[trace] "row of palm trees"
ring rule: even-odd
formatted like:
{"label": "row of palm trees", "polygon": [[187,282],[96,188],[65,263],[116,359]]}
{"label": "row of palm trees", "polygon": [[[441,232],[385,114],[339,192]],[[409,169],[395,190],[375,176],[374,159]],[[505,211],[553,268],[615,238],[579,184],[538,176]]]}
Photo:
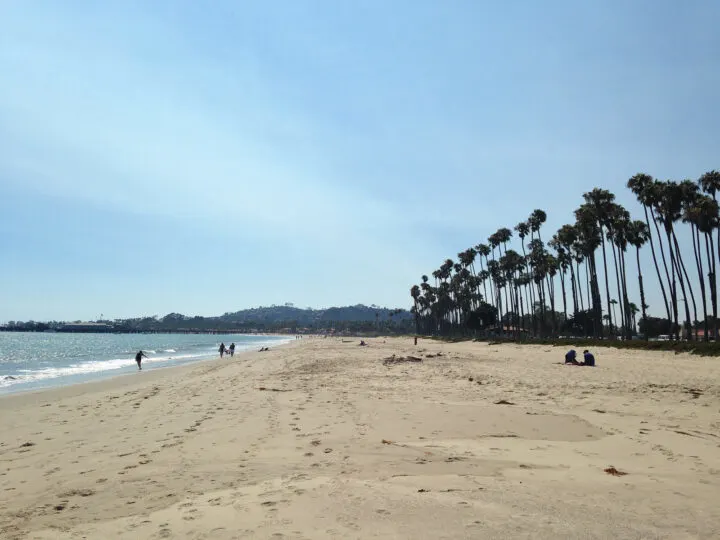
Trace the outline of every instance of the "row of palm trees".
{"label": "row of palm trees", "polygon": [[[463,332],[493,331],[518,336],[529,333],[544,337],[567,333],[597,337],[617,334],[629,339],[635,333],[637,312],[641,312],[641,321],[648,320],[644,278],[640,256],[641,249],[649,246],[670,334],[680,340],[680,327],[686,339],[698,338],[698,321],[702,320],[704,340],[717,335],[717,313],[718,309],[716,262],[720,255],[720,215],[717,198],[720,187],[720,172],[714,170],[704,174],[696,181],[660,181],[646,174],[636,174],[626,183],[643,208],[644,219],[635,220],[608,190],[597,188],[583,195],[584,202],[574,211],[575,221],[559,228],[546,242],[543,237],[546,212],[538,209],[512,229],[501,227],[484,242],[459,253],[456,261],[448,259],[431,274],[433,281],[426,275],[410,290],[418,332],[436,334]],[[630,300],[628,293],[628,272],[633,276],[633,265],[638,279],[640,308]],[[686,226],[692,240],[692,258],[681,250],[677,231]],[[519,239],[520,253],[508,246],[515,235]],[[557,306],[556,286],[559,282],[562,307]],[[600,263],[604,279],[600,282],[598,268]]]}

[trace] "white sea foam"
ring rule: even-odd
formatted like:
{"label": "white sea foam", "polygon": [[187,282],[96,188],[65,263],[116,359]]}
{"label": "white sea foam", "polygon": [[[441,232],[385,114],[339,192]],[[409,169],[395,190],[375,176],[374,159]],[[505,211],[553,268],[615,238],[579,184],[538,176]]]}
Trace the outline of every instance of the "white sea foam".
{"label": "white sea foam", "polygon": [[[106,360],[81,362],[64,366],[33,369],[23,369],[17,370],[17,375],[11,375],[14,379],[7,376],[0,379],[0,388],[26,383],[35,382],[62,377],[87,375],[104,372],[119,370],[125,368],[136,367],[135,359],[117,358]],[[208,354],[202,353],[171,356],[164,356],[144,358],[142,364],[167,363],[197,359],[209,358]]]}
{"label": "white sea foam", "polygon": [[[116,357],[104,360],[79,360],[61,365],[52,365],[52,360],[41,360],[31,367],[25,363],[24,369],[5,370],[0,376],[0,389],[20,389],[24,386],[41,386],[63,384],[62,379],[69,378],[68,383],[87,375],[87,378],[96,378],[105,374],[109,375],[123,371],[137,370],[134,356],[138,349],[127,350],[123,347],[114,349],[122,353],[115,353]],[[142,349],[150,357],[143,359],[143,365],[163,367],[217,357],[219,342],[213,344],[191,343],[189,351],[177,355],[178,348],[157,346],[153,349]],[[274,338],[276,339],[261,339],[248,343],[241,340],[236,343],[236,352],[257,350],[263,347],[273,347],[291,340]],[[20,367],[18,360],[2,362],[7,367],[10,363]],[[62,351],[59,347],[46,349],[52,351]],[[31,347],[27,350],[43,350],[36,347]],[[56,339],[67,339],[65,336]],[[18,341],[21,345],[25,342]]]}

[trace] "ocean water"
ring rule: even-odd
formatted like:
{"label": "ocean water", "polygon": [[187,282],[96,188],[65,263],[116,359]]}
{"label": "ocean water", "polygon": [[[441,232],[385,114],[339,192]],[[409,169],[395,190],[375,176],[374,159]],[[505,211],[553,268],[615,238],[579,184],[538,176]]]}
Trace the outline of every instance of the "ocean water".
{"label": "ocean water", "polygon": [[221,341],[228,345],[233,341],[236,345],[235,353],[282,344],[292,339],[284,336],[185,334],[92,334],[70,333],[30,333],[0,332],[0,394],[79,383],[137,371],[137,366],[134,359],[138,350],[143,350],[149,358],[142,359],[143,371],[190,363],[219,357],[218,349]]}

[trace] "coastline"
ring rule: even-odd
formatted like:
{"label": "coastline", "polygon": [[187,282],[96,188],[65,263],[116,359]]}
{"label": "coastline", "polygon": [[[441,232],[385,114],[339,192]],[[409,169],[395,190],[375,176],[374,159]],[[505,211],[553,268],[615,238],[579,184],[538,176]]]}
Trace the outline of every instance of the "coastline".
{"label": "coastline", "polygon": [[[138,371],[133,358],[139,347],[150,354],[143,361],[143,372],[190,365],[219,358],[216,345],[209,343],[155,342],[135,344],[98,341],[88,343],[89,348],[68,354],[64,350],[68,343],[49,341],[40,342],[30,340],[5,343],[4,357],[9,355],[9,361],[0,365],[0,397],[21,393],[48,390],[78,384],[86,384],[124,375],[132,375]],[[292,335],[252,335],[234,334],[237,342],[236,355],[265,346],[273,347],[292,341]],[[54,357],[45,358],[32,355],[28,346],[57,352]],[[171,338],[170,334],[157,334],[156,339]],[[29,353],[30,362],[25,362],[24,355]],[[17,350],[18,343],[27,350]],[[84,340],[87,333],[79,339]]]}
{"label": "coastline", "polygon": [[[149,370],[146,366],[142,371],[122,372],[114,373],[109,370],[94,380],[81,381],[38,388],[22,389],[0,393],[0,405],[6,400],[31,395],[48,395],[51,399],[56,391],[57,397],[62,398],[81,395],[87,392],[104,391],[109,391],[127,386],[133,383],[145,384],[161,378],[169,372],[177,371],[177,377],[187,376],[187,372],[206,364],[231,362],[237,359],[246,359],[256,351],[251,349],[237,351],[233,357],[226,355],[221,359],[218,354],[213,357],[203,358],[183,363],[179,365],[168,365],[154,366]],[[291,346],[295,341],[288,337],[288,341],[272,346],[272,350]],[[128,379],[124,384],[121,379]],[[134,376],[137,380],[131,380]]]}
{"label": "coastline", "polygon": [[[714,502],[720,491],[720,423],[720,363],[713,359],[682,354],[604,349],[594,350],[599,366],[589,369],[561,365],[561,350],[547,346],[421,341],[416,348],[410,338],[364,338],[369,346],[333,338],[293,341],[265,353],[254,352],[127,377],[3,397],[0,487],[0,537],[11,539],[132,538],[306,538],[609,538],[709,538],[717,535],[720,512]],[[623,477],[604,473],[612,467]]]}

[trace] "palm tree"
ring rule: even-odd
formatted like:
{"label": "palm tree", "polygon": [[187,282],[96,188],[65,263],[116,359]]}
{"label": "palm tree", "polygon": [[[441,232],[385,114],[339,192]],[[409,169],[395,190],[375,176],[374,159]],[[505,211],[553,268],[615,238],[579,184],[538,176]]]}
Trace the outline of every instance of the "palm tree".
{"label": "palm tree", "polygon": [[632,329],[633,333],[636,331],[637,327],[636,316],[639,311],[639,309],[636,304],[635,304],[631,302],[630,303],[629,305],[632,319]]}
{"label": "palm tree", "polygon": [[[486,282],[489,276],[489,275],[485,270],[485,266],[487,264],[487,258],[490,253],[490,248],[485,244],[482,243],[475,246],[475,250],[479,256],[481,268],[481,273],[484,277],[482,278],[483,288],[483,296],[486,302],[488,298],[486,286]],[[483,264],[483,257],[485,260],[485,265]]]}
{"label": "palm tree", "polygon": [[[493,236],[498,244],[500,256],[501,258],[503,255],[503,247],[507,254],[507,242],[509,242],[512,237],[512,231],[507,228],[499,228]],[[510,305],[507,287],[504,287],[504,293],[505,305],[507,309]]]}
{"label": "palm tree", "polygon": [[[697,312],[693,293],[688,281],[686,290],[686,280],[687,274],[674,230],[674,224],[681,219],[683,202],[686,197],[686,190],[679,183],[671,181],[663,182],[656,182],[658,190],[658,195],[655,205],[658,221],[663,225],[666,235],[671,264],[671,274],[673,282],[673,289],[676,277],[684,298],[686,338],[691,340],[690,330],[692,326],[689,306],[687,300],[687,291],[690,293],[696,320]],[[675,323],[677,324],[677,317]]]}
{"label": "palm tree", "polygon": [[641,266],[640,261],[640,248],[650,240],[650,230],[644,222],[636,220],[631,222],[628,227],[627,236],[627,240],[629,244],[636,248],[636,259],[641,300],[642,318],[646,320],[646,308],[645,293]]}
{"label": "palm tree", "polygon": [[650,221],[651,216],[656,229],[658,233],[658,241],[662,257],[665,274],[669,281],[669,277],[662,241],[652,205],[655,198],[654,180],[651,176],[642,173],[638,173],[628,180],[627,187],[634,193],[644,209],[646,229],[651,250],[652,256],[666,311],[668,320],[672,321],[671,309],[671,305],[668,299],[664,283],[658,262],[653,237],[651,232]]}
{"label": "palm tree", "polygon": [[630,327],[631,314],[629,306],[629,301],[627,290],[626,270],[625,255],[628,243],[627,238],[628,228],[631,221],[629,212],[619,205],[615,205],[612,212],[612,216],[608,228],[608,238],[613,249],[613,258],[616,271],[616,275],[618,295],[620,299],[621,315],[623,334],[626,339],[632,338],[632,331]]}
{"label": "palm tree", "polygon": [[[578,311],[578,285],[576,279],[575,271],[573,267],[573,260],[577,261],[574,250],[577,242],[577,232],[572,225],[566,224],[561,227],[556,234],[557,243],[564,249],[566,254],[565,258],[565,262],[569,268],[570,272],[572,294],[573,300],[573,314],[576,315]],[[579,272],[579,262],[578,264],[578,274]]]}
{"label": "palm tree", "polygon": [[[615,308],[615,307],[618,303],[619,302],[615,299],[611,299],[610,302],[611,309],[614,316]],[[614,330],[612,326],[612,324],[610,321],[611,328],[610,326],[610,331],[613,332],[614,332]]]}
{"label": "palm tree", "polygon": [[542,240],[540,233],[540,228],[545,222],[547,218],[546,214],[543,210],[539,209],[535,209],[531,214],[528,220],[528,224],[530,228],[531,232],[531,240],[533,239],[532,234],[537,233],[538,235],[538,239]]}
{"label": "palm tree", "polygon": [[[682,221],[690,225],[693,251],[700,286],[704,325],[704,340],[709,340],[709,326],[705,285],[702,254],[702,248],[700,240],[698,225],[700,220],[700,215],[699,206],[702,199],[706,200],[710,203],[714,202],[710,197],[700,194],[698,190],[698,186],[693,182],[689,180],[685,180],[680,184],[684,192],[682,203]],[[696,339],[697,337],[697,325],[696,328]]]}
{"label": "palm tree", "polygon": [[[515,226],[515,230],[520,238],[523,257],[525,264],[525,271],[528,276],[530,273],[529,263],[526,251],[524,239],[531,233],[529,222],[520,222]],[[526,291],[526,295],[529,289],[530,301],[529,306],[534,306],[535,303],[534,292],[531,279],[523,280]],[[533,336],[535,336],[537,332],[537,328],[535,314],[533,309],[531,309],[531,317],[533,332]]]}
{"label": "palm tree", "polygon": [[607,226],[612,218],[613,206],[615,195],[605,189],[595,188],[591,191],[583,194],[585,200],[592,210],[600,231],[601,243],[603,258],[606,298],[608,305],[608,316],[609,326],[612,330],[613,324],[610,306],[609,277],[607,267],[607,261],[605,243],[604,239],[603,228]]}
{"label": "palm tree", "polygon": [[557,233],[556,233],[547,244],[557,252],[557,268],[559,269],[563,306],[564,323],[567,323],[567,303],[565,282],[565,278],[568,268],[568,261],[571,268],[572,262],[564,246],[560,240]]}
{"label": "palm tree", "polygon": [[[540,209],[535,209],[528,218],[527,223],[530,230],[530,235],[531,243],[533,242],[535,234],[537,233],[538,239],[542,246],[542,239],[540,233],[540,229],[547,219],[546,213]],[[542,318],[540,322],[541,329],[545,325],[544,310],[545,305],[544,300],[544,290],[540,291],[541,285],[544,289],[544,285],[539,284],[534,276],[533,280],[537,289],[537,301],[542,302],[541,315]],[[535,316],[535,311],[533,308],[533,316]],[[532,253],[530,257],[532,258]]]}
{"label": "palm tree", "polygon": [[[703,174],[697,182],[703,191],[711,196],[713,200],[717,202],[717,194],[720,189],[720,171],[713,170]],[[720,229],[718,229],[717,242],[718,256],[720,259]]]}
{"label": "palm tree", "polygon": [[418,299],[420,298],[421,292],[419,285],[413,285],[410,291],[411,297],[413,298],[414,304],[412,309],[415,316],[416,333],[419,333],[419,320],[418,307],[419,309]]}
{"label": "palm tree", "polygon": [[602,318],[602,307],[597,275],[597,266],[595,256],[595,252],[602,242],[601,233],[593,207],[586,203],[575,210],[576,220],[575,228],[578,236],[577,249],[585,259],[589,288],[589,300],[593,313],[593,332],[595,337],[603,337]]}

